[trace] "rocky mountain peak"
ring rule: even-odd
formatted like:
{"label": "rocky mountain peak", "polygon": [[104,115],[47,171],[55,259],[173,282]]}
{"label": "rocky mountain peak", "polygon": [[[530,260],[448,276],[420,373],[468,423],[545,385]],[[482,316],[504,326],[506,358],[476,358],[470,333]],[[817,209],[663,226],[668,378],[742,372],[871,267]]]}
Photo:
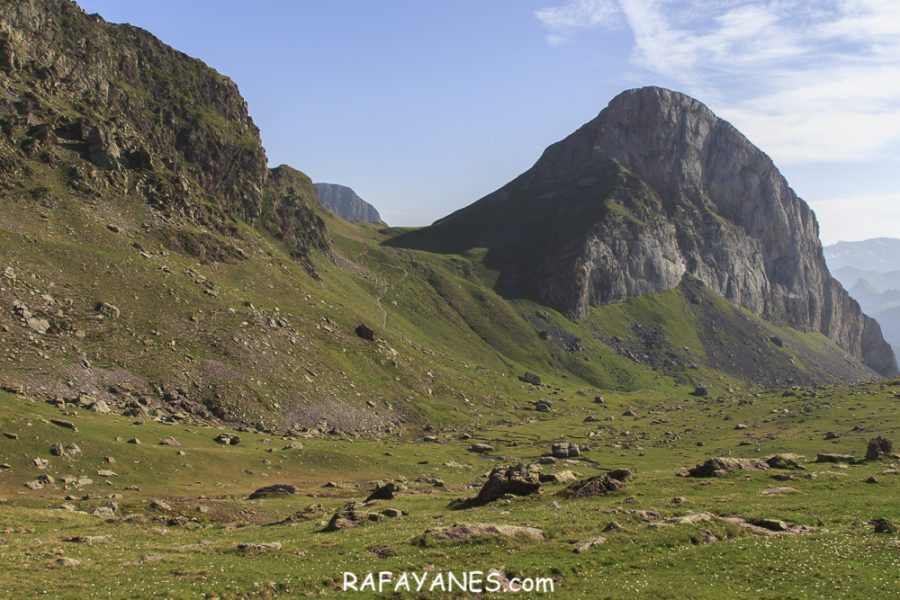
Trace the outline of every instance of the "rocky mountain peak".
{"label": "rocky mountain peak", "polygon": [[769,157],[701,103],[683,94],[653,86],[626,91],[614,98],[598,116],[564,139],[550,146],[532,168],[494,193],[426,228],[397,238],[394,243],[439,251],[462,252],[475,247],[487,248],[486,264],[499,271],[498,290],[510,296],[526,296],[580,319],[594,306],[677,287],[686,275],[699,279],[727,300],[775,322],[826,335],[879,373],[896,373],[896,361],[879,328],[827,271],[814,213],[793,191]]}

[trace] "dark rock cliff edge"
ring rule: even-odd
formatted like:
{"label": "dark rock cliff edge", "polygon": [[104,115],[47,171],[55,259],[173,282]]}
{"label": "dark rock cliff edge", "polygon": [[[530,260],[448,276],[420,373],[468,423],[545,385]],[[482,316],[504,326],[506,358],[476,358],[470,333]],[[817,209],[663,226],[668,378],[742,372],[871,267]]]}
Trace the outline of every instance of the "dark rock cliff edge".
{"label": "dark rock cliff edge", "polygon": [[65,0],[0,0],[0,120],[3,130],[0,140],[0,189],[12,189],[37,177],[32,161],[39,161],[55,172],[63,173],[71,192],[92,197],[112,191],[140,195],[166,219],[183,221],[227,234],[238,235],[238,220],[254,225],[282,239],[294,255],[312,269],[308,256],[313,249],[328,252],[330,243],[324,224],[314,211],[315,194],[290,194],[268,170],[258,131],[235,84],[200,61],[171,48],[144,30],[128,25],[109,24]]}

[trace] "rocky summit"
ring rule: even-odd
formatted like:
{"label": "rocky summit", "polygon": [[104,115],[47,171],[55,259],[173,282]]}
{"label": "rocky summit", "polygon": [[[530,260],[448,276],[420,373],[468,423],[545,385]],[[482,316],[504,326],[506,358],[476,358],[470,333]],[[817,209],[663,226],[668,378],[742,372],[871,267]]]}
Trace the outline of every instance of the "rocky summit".
{"label": "rocky summit", "polygon": [[384,223],[375,207],[364,200],[352,189],[343,185],[328,183],[316,183],[315,186],[319,200],[327,209],[350,222],[365,222],[384,225]]}
{"label": "rocky summit", "polygon": [[586,315],[588,307],[620,302],[628,298],[675,288],[688,276],[698,278],[724,298],[770,320],[806,331],[820,332],[882,375],[897,373],[896,360],[877,323],[865,314],[827,270],[814,213],[793,191],[768,156],[697,100],[670,90],[650,86],[621,93],[598,116],[561,141],[549,147],[533,167],[502,188],[425,229],[408,234],[394,243],[437,251],[463,252],[481,246],[489,251],[485,260],[501,272],[498,287],[504,294],[525,296],[579,318]]}

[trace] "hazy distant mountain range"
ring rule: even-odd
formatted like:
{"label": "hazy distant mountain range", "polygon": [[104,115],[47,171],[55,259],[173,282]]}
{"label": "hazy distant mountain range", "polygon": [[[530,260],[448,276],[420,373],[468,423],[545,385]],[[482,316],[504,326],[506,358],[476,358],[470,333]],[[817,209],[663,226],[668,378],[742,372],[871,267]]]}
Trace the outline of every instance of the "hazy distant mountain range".
{"label": "hazy distant mountain range", "polygon": [[825,257],[831,271],[847,266],[851,266],[863,270],[883,273],[891,271],[900,270],[900,239],[888,238],[874,238],[866,240],[851,242],[841,242],[825,247]]}
{"label": "hazy distant mountain range", "polygon": [[885,338],[893,347],[896,353],[900,346],[900,239],[886,238],[876,238],[857,242],[839,242],[824,249],[826,259],[832,273],[850,292],[851,296],[859,302],[864,312],[875,318],[881,326]]}

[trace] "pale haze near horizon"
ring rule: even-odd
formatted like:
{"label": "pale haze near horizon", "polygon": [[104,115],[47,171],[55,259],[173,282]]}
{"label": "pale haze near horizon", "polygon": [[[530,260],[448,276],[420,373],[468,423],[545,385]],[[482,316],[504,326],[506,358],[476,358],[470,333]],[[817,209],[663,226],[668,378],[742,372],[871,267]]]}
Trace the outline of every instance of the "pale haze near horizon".
{"label": "pale haze near horizon", "polygon": [[900,3],[892,0],[829,0],[817,3],[774,1],[535,0],[420,2],[411,0],[302,2],[274,1],[249,6],[238,1],[84,0],[79,5],[113,22],[128,22],[147,29],[177,49],[203,60],[238,83],[261,133],[271,165],[287,163],[308,173],[314,180],[348,185],[373,205],[391,225],[424,225],[478,199],[529,168],[545,148],[592,118],[622,89],[657,84],[688,93],[734,124],[777,163],[792,187],[816,211],[824,244],[877,237],[900,237]]}

